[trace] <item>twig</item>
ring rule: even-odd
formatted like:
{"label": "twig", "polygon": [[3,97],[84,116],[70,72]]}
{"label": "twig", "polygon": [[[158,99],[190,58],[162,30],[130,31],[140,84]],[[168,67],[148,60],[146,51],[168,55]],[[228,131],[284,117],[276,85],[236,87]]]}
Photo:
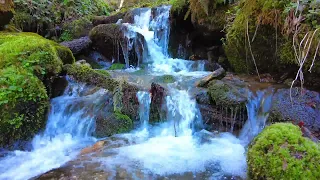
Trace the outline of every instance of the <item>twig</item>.
{"label": "twig", "polygon": [[256,71],[258,75],[260,82],[261,80],[261,78],[258,70],[254,56],[252,50],[250,41],[249,32],[249,23],[247,19],[247,35],[249,48],[252,58],[253,61],[256,69]]}

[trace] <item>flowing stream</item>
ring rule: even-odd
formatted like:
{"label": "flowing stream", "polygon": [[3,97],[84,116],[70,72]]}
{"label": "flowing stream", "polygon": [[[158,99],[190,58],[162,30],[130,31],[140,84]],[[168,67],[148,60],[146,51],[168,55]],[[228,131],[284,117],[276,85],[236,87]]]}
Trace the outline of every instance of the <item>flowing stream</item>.
{"label": "flowing stream", "polygon": [[[106,144],[101,152],[88,155],[84,160],[79,154],[81,149],[98,141],[91,136],[94,132],[96,115],[101,111],[106,111],[109,106],[106,102],[112,99],[109,91],[97,89],[73,82],[69,79],[69,84],[63,96],[52,99],[51,106],[46,129],[32,140],[32,151],[18,151],[10,152],[0,160],[0,180],[13,179],[27,179],[36,177],[51,170],[62,166],[62,170],[67,171],[73,176],[79,179],[92,179],[96,177],[103,179],[163,179],[167,178],[180,179],[221,179],[229,177],[246,178],[246,164],[245,147],[264,127],[270,106],[271,96],[261,92],[249,96],[247,107],[249,118],[238,139],[230,133],[223,133],[215,134],[198,128],[202,123],[201,115],[195,100],[190,94],[189,89],[178,85],[183,82],[168,84],[168,93],[165,99],[165,104],[167,111],[166,121],[155,125],[149,123],[151,97],[149,92],[140,91],[137,95],[140,105],[139,109],[140,127],[130,133],[120,134],[104,140]],[[209,73],[204,71],[204,64],[200,61],[195,62],[181,59],[174,59],[169,57],[168,46],[170,28],[169,19],[170,6],[162,6],[154,10],[148,9],[134,17],[134,24],[127,24],[129,31],[126,35],[131,37],[139,33],[145,37],[148,56],[141,61],[148,64],[148,71],[152,76],[170,74],[179,77],[189,76],[198,77],[203,77]],[[126,59],[127,67],[130,67],[129,61]],[[61,177],[58,170],[56,177]]]}

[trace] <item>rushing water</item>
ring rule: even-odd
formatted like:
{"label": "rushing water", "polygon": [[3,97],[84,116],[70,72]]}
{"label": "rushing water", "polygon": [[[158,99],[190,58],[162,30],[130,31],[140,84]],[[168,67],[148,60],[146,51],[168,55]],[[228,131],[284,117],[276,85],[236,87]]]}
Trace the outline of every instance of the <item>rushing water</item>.
{"label": "rushing water", "polygon": [[[167,117],[165,122],[155,125],[149,124],[151,96],[149,92],[138,92],[137,97],[140,103],[139,112],[141,127],[129,133],[117,135],[106,139],[107,145],[103,148],[102,152],[91,155],[86,166],[81,162],[81,166],[70,166],[81,171],[72,170],[73,176],[79,179],[94,178],[96,169],[105,174],[106,178],[112,179],[119,178],[124,171],[127,175],[123,179],[182,178],[218,179],[227,176],[233,176],[245,178],[246,170],[246,164],[245,147],[251,139],[259,133],[264,127],[270,104],[271,97],[262,92],[258,92],[257,95],[250,94],[247,106],[249,119],[239,139],[229,133],[214,134],[204,130],[198,131],[202,121],[196,101],[190,95],[189,91],[180,87],[176,84],[171,84],[168,88],[168,93],[165,99]],[[13,151],[0,160],[0,179],[26,179],[34,177],[61,166],[68,162],[76,162],[80,149],[93,143],[97,140],[90,136],[94,133],[96,115],[103,111],[107,111],[109,94],[104,90],[95,90],[84,85],[70,83],[63,96],[51,100],[51,108],[45,131],[34,137],[32,144],[34,148],[30,151]],[[134,24],[127,24],[129,31],[125,32],[127,37],[133,37],[140,33],[144,37],[148,56],[144,56],[143,62],[149,64],[148,70],[151,75],[157,75],[170,74],[182,76],[196,76],[201,77],[207,74],[204,70],[204,63],[200,61],[195,62],[186,60],[170,58],[168,54],[168,46],[170,27],[169,22],[170,6],[162,6],[153,10],[147,9],[134,17]],[[122,44],[122,48],[133,48],[133,42]],[[128,54],[124,54],[127,67],[130,67]]]}

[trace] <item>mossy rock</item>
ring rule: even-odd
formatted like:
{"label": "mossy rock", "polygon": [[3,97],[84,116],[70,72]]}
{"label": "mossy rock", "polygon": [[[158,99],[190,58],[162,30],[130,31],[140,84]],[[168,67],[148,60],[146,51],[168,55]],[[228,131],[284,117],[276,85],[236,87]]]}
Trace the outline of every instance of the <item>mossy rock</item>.
{"label": "mossy rock", "polygon": [[32,33],[10,33],[0,32],[0,69],[5,68],[11,66],[19,66],[23,67],[33,73],[42,80],[46,76],[54,76],[60,73],[62,69],[62,65],[69,63],[74,63],[74,58],[71,51],[67,48],[60,45],[52,41],[46,39],[36,34]]}
{"label": "mossy rock", "polygon": [[14,9],[13,10],[14,3],[13,5],[13,0],[3,0],[5,1],[2,0],[1,4],[0,2],[0,31],[5,25],[9,24],[9,23],[13,17]]}
{"label": "mossy rock", "polygon": [[125,133],[128,132],[133,129],[133,122],[130,118],[130,117],[126,115],[121,113],[122,112],[115,111],[115,112],[109,115],[105,118],[98,118],[97,123],[96,121],[97,126],[96,127],[95,136],[99,138],[104,137],[111,136],[115,134]]}
{"label": "mossy rock", "polygon": [[138,116],[139,102],[136,96],[138,91],[139,91],[138,87],[135,86],[126,82],[127,81],[120,81],[119,83],[114,90],[113,93],[114,111],[116,112],[120,112],[124,114],[129,116],[130,118],[134,120],[138,119]]}
{"label": "mossy rock", "polygon": [[109,74],[105,71],[97,70],[92,69],[92,68],[85,65],[80,65],[74,64],[72,65],[66,65],[65,64],[64,69],[68,75],[72,76],[75,80],[82,82],[99,87],[112,91],[113,91],[118,84],[118,82],[112,79]]}
{"label": "mossy rock", "polygon": [[238,85],[237,83],[230,81],[214,80],[209,83],[208,88],[208,92],[213,102],[218,105],[222,105],[227,107],[234,106],[244,106],[244,108],[247,101],[247,89],[245,88],[245,84],[240,82]]}
{"label": "mossy rock", "polygon": [[45,125],[46,113],[49,103],[49,99],[45,87],[40,80],[31,73],[21,67],[11,66],[0,70],[0,132],[0,147],[6,145],[10,146],[13,143],[18,140],[27,140],[39,131]]}
{"label": "mossy rock", "polygon": [[[256,72],[249,46],[247,32],[248,30],[252,53],[255,59],[258,69],[262,72],[271,72],[279,70],[280,56],[281,51],[279,51],[281,44],[287,41],[280,32],[284,19],[282,19],[282,13],[291,2],[291,0],[249,0],[240,2],[235,11],[235,18],[227,29],[227,36],[224,48],[230,64],[235,71],[241,73]],[[279,33],[276,36],[276,26]]]}
{"label": "mossy rock", "polygon": [[265,130],[255,138],[248,150],[248,175],[250,179],[320,179],[320,149],[319,145],[302,136],[302,133],[299,127],[289,123],[278,123],[265,128]]}

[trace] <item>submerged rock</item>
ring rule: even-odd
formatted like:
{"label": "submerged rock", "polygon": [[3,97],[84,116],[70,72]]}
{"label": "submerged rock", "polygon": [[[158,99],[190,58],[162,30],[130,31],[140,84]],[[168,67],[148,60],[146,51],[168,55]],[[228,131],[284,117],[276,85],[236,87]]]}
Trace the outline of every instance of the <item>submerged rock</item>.
{"label": "submerged rock", "polygon": [[249,147],[248,154],[248,179],[320,179],[320,149],[319,144],[317,144],[308,139],[304,138],[299,127],[288,123],[278,123],[265,128],[262,133],[257,136]]}

